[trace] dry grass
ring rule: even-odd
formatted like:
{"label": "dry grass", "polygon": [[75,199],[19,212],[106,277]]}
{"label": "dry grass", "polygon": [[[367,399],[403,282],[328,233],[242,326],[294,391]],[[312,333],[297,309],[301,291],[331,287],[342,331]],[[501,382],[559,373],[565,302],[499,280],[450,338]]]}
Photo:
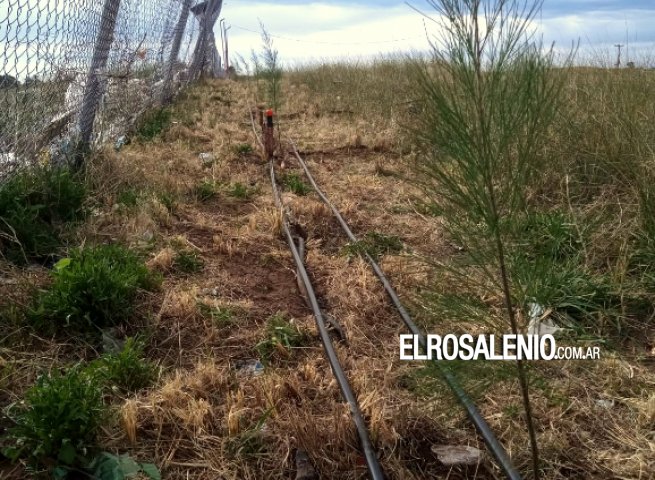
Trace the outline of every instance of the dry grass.
{"label": "dry grass", "polygon": [[[148,266],[164,275],[163,288],[142,307],[150,312],[148,354],[166,368],[159,384],[128,399],[114,399],[117,420],[107,427],[101,442],[105,448],[158,464],[166,479],[280,479],[294,476],[296,450],[305,451],[323,478],[356,479],[366,474],[350,416],[323,353],[311,315],[299,294],[292,260],[280,231],[280,213],[274,208],[266,168],[255,154],[238,154],[236,145],[254,144],[248,116],[254,89],[246,81],[209,82],[193,89],[175,106],[172,127],[152,143],[129,145],[119,152],[104,152],[93,164],[92,176],[97,190],[95,212],[73,237],[75,243],[116,240],[132,245],[148,255]],[[420,210],[421,193],[403,183],[405,148],[400,134],[398,110],[377,110],[367,89],[382,77],[403,81],[399,69],[389,65],[371,70],[360,68],[295,72],[285,84],[282,129],[296,139],[317,179],[359,236],[374,231],[397,235],[406,247],[401,255],[383,256],[381,263],[404,299],[419,299],[418,292],[439,280],[427,259],[448,259],[459,251],[443,235],[440,219]],[[302,197],[286,192],[283,200],[307,234],[307,265],[325,310],[336,318],[347,333],[347,346],[339,343],[337,350],[359,399],[389,478],[499,478],[490,460],[476,469],[451,471],[440,464],[430,447],[438,444],[481,445],[469,423],[441,385],[418,375],[419,367],[398,362],[397,338],[404,330],[380,286],[364,261],[341,254],[346,239],[328,209],[312,194]],[[654,468],[655,377],[640,352],[607,353],[600,362],[560,362],[534,366],[536,377],[544,380],[534,392],[535,410],[547,478],[649,478]],[[92,350],[32,337],[17,327],[4,326],[1,359],[3,406],[17,399],[40,371],[96,355]],[[520,468],[528,465],[527,439],[515,407],[519,401],[517,384],[507,379],[484,391],[479,406]],[[310,339],[299,349],[266,365],[263,375],[251,375],[241,364],[257,357],[256,345],[264,338],[269,317],[283,311]],[[0,289],[3,305],[28,303],[31,287],[46,282],[45,270],[19,270],[2,267]],[[231,198],[221,186],[208,201],[197,201],[192,192],[204,180],[221,185],[239,182],[255,191],[246,199]],[[205,262],[201,271],[181,276],[172,266],[178,249],[193,251]],[[437,334],[462,328],[449,318],[434,318],[414,304],[416,317]],[[128,187],[143,193],[133,209],[116,206],[119,193]],[[23,470],[3,466],[0,477],[24,478]],[[210,152],[216,161],[204,165],[197,154]],[[598,399],[613,400],[611,408],[599,406]],[[286,171],[302,173],[291,159]],[[162,198],[174,198],[174,208],[165,207]],[[411,97],[400,93],[396,103]]]}

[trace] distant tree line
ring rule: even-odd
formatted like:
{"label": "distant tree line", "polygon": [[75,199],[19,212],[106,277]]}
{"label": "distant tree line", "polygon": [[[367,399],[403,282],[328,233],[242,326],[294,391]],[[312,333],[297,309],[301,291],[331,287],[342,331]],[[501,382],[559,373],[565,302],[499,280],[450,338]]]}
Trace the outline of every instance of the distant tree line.
{"label": "distant tree line", "polygon": [[[21,82],[15,77],[11,75],[7,74],[0,74],[0,88],[10,88],[20,86]],[[37,83],[40,81],[36,76],[28,76],[22,84],[26,86]]]}

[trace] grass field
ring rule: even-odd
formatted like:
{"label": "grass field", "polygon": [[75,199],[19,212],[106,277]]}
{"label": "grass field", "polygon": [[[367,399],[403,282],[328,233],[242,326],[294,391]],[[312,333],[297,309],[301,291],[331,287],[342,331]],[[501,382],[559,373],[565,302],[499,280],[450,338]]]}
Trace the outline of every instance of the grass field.
{"label": "grass field", "polygon": [[[38,436],[28,436],[32,451],[0,461],[0,478],[26,478],[32,462],[40,472],[58,465],[79,469],[95,450],[129,455],[138,462],[154,463],[166,479],[295,478],[297,449],[306,452],[322,478],[363,479],[366,471],[351,421],[322,350],[312,315],[299,294],[292,258],[282,237],[265,164],[258,155],[248,112],[265,98],[253,78],[204,82],[186,91],[167,114],[149,114],[133,142],[118,152],[106,150],[92,158],[83,183],[90,193],[84,203],[85,216],[59,230],[54,269],[41,257],[26,267],[0,260],[0,392],[4,456],[17,443],[14,427],[37,402],[51,408],[64,397],[26,394],[39,377],[58,370],[99,380],[102,402],[85,392],[104,413],[101,424],[75,445],[77,455],[73,461],[54,447],[44,453]],[[527,195],[532,215],[520,224],[511,269],[516,298],[536,301],[560,328],[561,345],[600,346],[601,360],[530,362],[528,374],[544,479],[648,479],[655,470],[655,330],[653,326],[655,286],[655,126],[655,72],[635,69],[576,68],[565,72],[564,101],[542,150]],[[424,106],[412,83],[409,65],[401,59],[382,59],[371,64],[329,64],[283,72],[279,120],[281,138],[293,138],[320,185],[361,238],[387,239],[379,261],[420,325],[431,333],[501,333],[502,298],[480,280],[480,266],[464,262],[467,247],[449,237],[438,197],[428,196],[412,182],[412,164],[421,154],[408,127]],[[336,347],[366,416],[384,468],[391,479],[502,477],[489,457],[476,467],[445,467],[431,448],[436,445],[484,446],[432,367],[398,361],[398,334],[405,333],[380,284],[315,193],[307,189],[302,171],[284,147],[284,200],[307,235],[307,265],[323,306],[347,331],[348,345]],[[529,477],[530,457],[518,383],[511,364],[495,362],[452,365],[521,472]],[[121,264],[132,283],[99,273],[103,267],[78,250],[113,243],[132,251],[135,263]],[[116,304],[89,301],[95,310],[65,301],[110,294],[108,284],[126,288]],[[58,318],[44,316],[35,303],[62,308]],[[528,326],[527,305],[517,302],[521,328]],[[101,320],[104,331],[82,327]],[[64,431],[65,445],[79,440]],[[104,308],[128,302],[130,309]],[[44,330],[44,320],[60,327]]]}

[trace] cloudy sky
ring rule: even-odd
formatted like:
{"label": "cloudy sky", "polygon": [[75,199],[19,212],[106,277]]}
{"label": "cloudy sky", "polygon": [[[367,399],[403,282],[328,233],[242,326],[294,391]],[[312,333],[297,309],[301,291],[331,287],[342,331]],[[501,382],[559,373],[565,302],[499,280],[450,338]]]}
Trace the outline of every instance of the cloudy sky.
{"label": "cloudy sky", "polygon": [[[370,57],[377,54],[413,50],[426,50],[427,42],[423,17],[402,1],[384,0],[335,1],[319,0],[314,1],[282,0],[275,1],[253,0],[224,0],[223,15],[232,27],[229,32],[230,50],[248,57],[251,49],[260,50],[259,19],[274,37],[274,43],[282,59],[289,63],[302,63],[321,59]],[[619,43],[628,45],[628,50],[623,52],[623,62],[628,57],[638,63],[652,62],[651,53],[655,58],[655,0],[544,0],[543,10],[536,22],[546,44],[554,43],[562,50],[569,48],[573,42],[580,41],[579,62],[614,62],[616,51],[613,45]],[[411,4],[426,13],[435,13],[424,0],[411,0]],[[434,25],[427,21],[428,34],[435,34]]]}

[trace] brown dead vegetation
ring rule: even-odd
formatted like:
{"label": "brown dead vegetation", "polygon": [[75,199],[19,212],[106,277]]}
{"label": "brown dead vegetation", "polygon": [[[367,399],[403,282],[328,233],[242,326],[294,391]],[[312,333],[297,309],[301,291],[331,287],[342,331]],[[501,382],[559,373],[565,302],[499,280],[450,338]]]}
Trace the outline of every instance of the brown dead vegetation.
{"label": "brown dead vegetation", "polygon": [[[291,256],[280,232],[280,213],[274,208],[265,166],[253,155],[238,155],[235,145],[255,144],[248,118],[252,92],[247,82],[211,82],[190,91],[175,108],[175,125],[152,143],[129,145],[119,152],[104,152],[94,163],[92,175],[98,192],[96,211],[75,235],[76,242],[121,241],[149,253],[149,267],[164,274],[163,290],[148,301],[151,316],[148,354],[166,369],[154,388],[115,402],[116,422],[105,429],[102,446],[158,465],[167,479],[293,479],[297,449],[305,451],[322,478],[361,479],[366,471],[351,419],[323,353],[313,320],[299,293]],[[302,197],[285,192],[284,202],[307,233],[307,265],[324,308],[339,321],[349,342],[336,348],[365,414],[385,471],[394,479],[452,478],[499,478],[490,459],[476,468],[451,470],[440,464],[431,448],[445,443],[483,448],[468,421],[440,384],[421,389],[408,388],[406,381],[417,369],[398,360],[398,334],[406,332],[366,262],[341,254],[347,240],[332,215],[314,194]],[[433,277],[423,258],[442,258],[458,251],[441,234],[439,219],[419,213],[415,200],[421,196],[397,178],[402,172],[396,126],[356,116],[326,113],[301,86],[295,86],[285,111],[298,112],[283,119],[282,134],[292,133],[318,181],[358,235],[376,231],[399,236],[406,249],[401,255],[383,257],[381,264],[403,297],[409,300]],[[549,378],[548,394],[535,396],[535,410],[548,478],[648,478],[654,464],[655,379],[652,372],[629,361],[607,358],[593,364],[564,362],[544,366],[541,373]],[[21,340],[1,353],[3,406],[17,400],[39,372],[83,358],[71,346],[20,336]],[[481,400],[480,408],[520,468],[528,463],[527,438],[511,406],[519,403],[518,387],[509,382],[491,388]],[[282,311],[309,339],[301,346],[266,364],[262,375],[254,375],[240,365],[259,356],[255,346],[265,337],[268,318]],[[44,281],[46,271],[2,271],[1,301],[27,302],[29,291],[13,284],[35,286]],[[220,185],[238,182],[255,190],[248,198],[231,198],[219,185],[216,195],[205,202],[195,199],[192,192],[204,180]],[[204,264],[197,273],[181,275],[172,267],[179,248],[197,252]],[[133,211],[116,207],[116,195],[125,185],[146,192]],[[207,314],[206,308],[231,312],[225,324]],[[445,319],[430,331],[449,334],[457,328]],[[600,397],[616,400],[616,408],[602,409],[594,401]],[[211,153],[215,159],[210,166],[198,159],[198,153]],[[173,209],[162,205],[162,193],[176,199]],[[209,92],[219,92],[231,102],[212,101]],[[13,469],[7,478],[23,478],[23,471]],[[286,171],[301,172],[291,160]],[[11,362],[14,370],[3,370]]]}

